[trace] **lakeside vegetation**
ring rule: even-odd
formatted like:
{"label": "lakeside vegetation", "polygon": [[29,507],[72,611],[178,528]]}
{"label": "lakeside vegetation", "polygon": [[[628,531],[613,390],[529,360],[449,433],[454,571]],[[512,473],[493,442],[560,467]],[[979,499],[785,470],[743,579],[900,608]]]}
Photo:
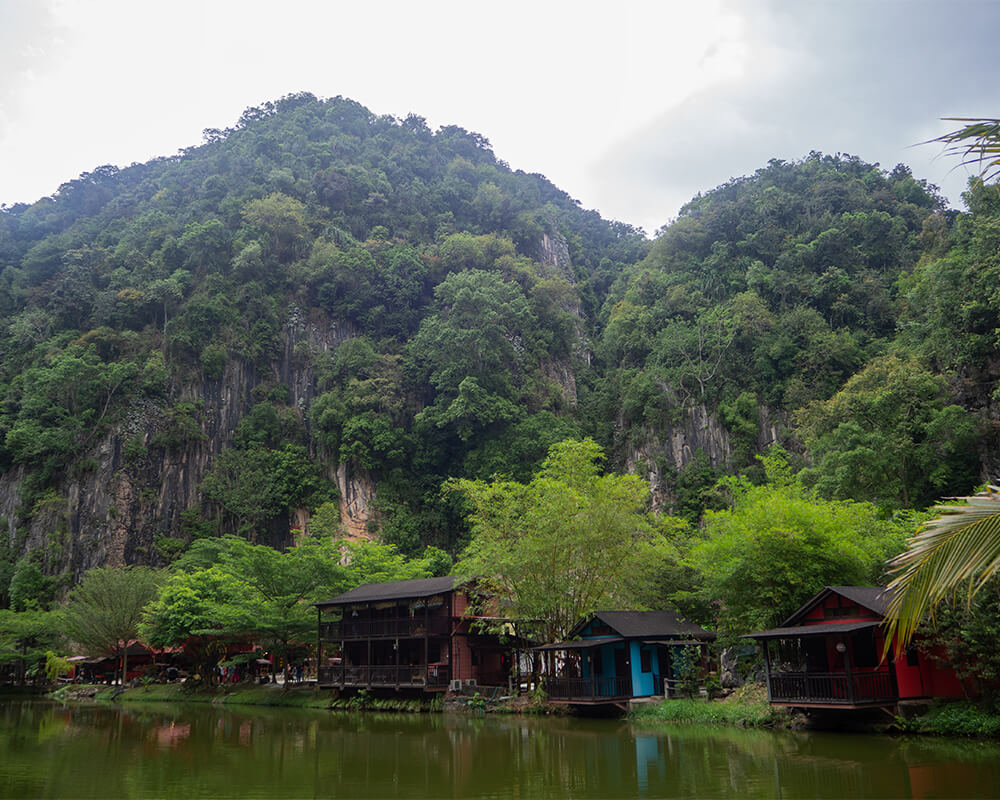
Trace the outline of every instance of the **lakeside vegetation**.
{"label": "lakeside vegetation", "polygon": [[248,705],[349,711],[370,710],[415,713],[443,710],[440,698],[423,699],[358,697],[339,697],[328,691],[307,685],[282,686],[277,684],[253,685],[190,686],[178,683],[151,683],[128,688],[99,685],[69,685],[53,691],[50,695],[55,700],[65,702],[138,702],[205,703],[220,705]]}
{"label": "lakeside vegetation", "polygon": [[750,683],[723,699],[677,698],[654,704],[640,704],[630,709],[629,719],[642,724],[654,724],[658,722],[688,723],[730,725],[742,727],[787,727],[792,717],[787,708],[771,706],[767,701],[766,692],[762,686]]}
{"label": "lakeside vegetation", "polygon": [[896,726],[900,732],[959,737],[1000,737],[1000,713],[998,709],[968,702],[938,703],[925,713],[906,720],[898,719]]}
{"label": "lakeside vegetation", "polygon": [[[591,440],[556,443],[533,482],[456,483],[452,491],[470,493],[472,538],[455,568],[460,576],[478,578],[485,593],[522,622],[525,634],[547,641],[562,636],[583,616],[602,607],[657,608],[668,602],[717,629],[724,645],[756,626],[774,626],[822,586],[877,581],[886,559],[901,549],[912,520],[907,516],[885,521],[869,503],[823,500],[791,480],[785,455],[779,451],[763,459],[770,481],[759,486],[737,481],[726,484],[733,506],[710,514],[703,528],[648,509],[648,487],[633,476],[599,475],[600,448]],[[250,662],[263,650],[287,665],[305,660],[314,644],[316,619],[312,604],[364,583],[444,575],[452,571],[451,559],[432,547],[419,559],[406,558],[391,545],[368,542],[349,544],[307,537],[284,553],[234,537],[198,539],[167,571],[157,574],[145,568],[101,568],[90,571],[66,602],[48,610],[0,611],[0,636],[5,660],[43,669],[53,651],[66,653],[72,642],[89,652],[121,657],[126,642],[138,638],[153,646],[183,648],[194,672],[211,683],[228,648],[253,643],[256,647],[238,657]],[[135,600],[140,585],[146,594]]]}

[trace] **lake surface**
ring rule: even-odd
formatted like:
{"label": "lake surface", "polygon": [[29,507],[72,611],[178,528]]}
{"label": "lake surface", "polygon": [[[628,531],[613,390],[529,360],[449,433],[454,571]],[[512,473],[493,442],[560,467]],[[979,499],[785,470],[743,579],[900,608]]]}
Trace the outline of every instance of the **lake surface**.
{"label": "lake surface", "polygon": [[886,798],[997,797],[1000,793],[1000,744],[993,742],[895,738],[843,734],[774,732],[700,726],[651,727],[609,720],[519,718],[502,716],[407,715],[159,704],[81,705],[64,706],[42,701],[11,701],[0,704],[0,797],[90,798],[211,797],[270,798],[389,798],[468,797],[499,798],[679,797]]}

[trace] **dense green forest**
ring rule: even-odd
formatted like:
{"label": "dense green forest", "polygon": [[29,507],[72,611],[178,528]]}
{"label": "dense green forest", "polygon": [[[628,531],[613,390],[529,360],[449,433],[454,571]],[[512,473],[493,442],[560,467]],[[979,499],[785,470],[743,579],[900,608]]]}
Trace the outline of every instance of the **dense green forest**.
{"label": "dense green forest", "polygon": [[[735,502],[720,480],[732,475],[748,505],[767,478],[758,456],[780,444],[800,491],[830,501],[863,501],[875,520],[891,520],[946,495],[967,493],[998,468],[1000,197],[989,186],[970,189],[967,212],[947,211],[937,191],[901,165],[890,171],[851,156],[811,153],[795,163],[776,161],[695,198],[651,240],[627,224],[606,221],[539,176],[514,170],[495,157],[486,138],[455,126],[431,131],[423,119],[376,116],[354,101],[301,94],[247,110],[232,129],[205,131],[204,143],[171,157],[119,169],[106,165],[65,184],[52,197],[0,210],[0,595],[0,607],[65,592],[88,569],[105,564],[167,566],[199,540],[230,534],[283,549],[303,535],[376,537],[415,558],[431,545],[457,556],[469,539],[469,498],[441,489],[450,479],[530,481],[555,442],[590,437],[606,452],[611,471],[636,473],[649,485],[653,509],[710,529]],[[686,588],[677,568],[657,580],[698,608],[700,585]],[[873,580],[872,566],[894,548],[880,544],[858,561],[858,580]]]}

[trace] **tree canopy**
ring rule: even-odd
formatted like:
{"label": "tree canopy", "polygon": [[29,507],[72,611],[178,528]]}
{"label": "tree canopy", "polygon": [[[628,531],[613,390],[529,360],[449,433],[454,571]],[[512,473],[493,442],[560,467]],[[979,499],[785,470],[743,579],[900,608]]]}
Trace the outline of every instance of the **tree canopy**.
{"label": "tree canopy", "polygon": [[204,675],[209,675],[222,650],[203,647],[205,643],[253,643],[285,659],[295,650],[309,647],[315,639],[316,612],[312,605],[363,583],[427,577],[450,565],[432,550],[425,559],[410,560],[400,556],[392,546],[367,543],[348,546],[347,563],[342,564],[341,543],[326,539],[308,538],[283,553],[265,545],[253,545],[240,537],[200,539],[176,562],[175,569],[146,611],[141,630],[145,641],[157,646],[187,646],[200,661]]}
{"label": "tree canopy", "polygon": [[870,503],[847,501],[826,501],[803,489],[790,477],[783,454],[773,454],[764,458],[770,481],[760,486],[731,481],[728,485],[733,497],[730,509],[708,512],[702,537],[693,539],[687,558],[699,588],[693,592],[682,590],[675,597],[682,606],[694,603],[708,609],[720,631],[732,635],[775,627],[826,585],[878,585],[884,575],[886,560],[902,548],[904,538],[915,523],[911,518],[888,519]]}
{"label": "tree canopy", "polygon": [[517,617],[548,641],[561,639],[585,614],[601,609],[646,608],[651,601],[658,549],[667,546],[648,521],[648,487],[635,475],[601,474],[602,450],[592,439],[563,441],[552,446],[538,473],[526,484],[508,481],[457,480],[448,484],[449,490],[464,493],[471,507],[472,540],[455,567],[456,574],[476,579],[482,590],[498,599],[505,615]]}
{"label": "tree canopy", "polygon": [[93,569],[84,574],[79,584],[70,592],[63,616],[67,635],[92,655],[103,655],[122,659],[122,682],[127,674],[127,649],[129,644],[137,638],[145,607],[155,598],[162,574],[145,566],[119,568],[107,567]]}

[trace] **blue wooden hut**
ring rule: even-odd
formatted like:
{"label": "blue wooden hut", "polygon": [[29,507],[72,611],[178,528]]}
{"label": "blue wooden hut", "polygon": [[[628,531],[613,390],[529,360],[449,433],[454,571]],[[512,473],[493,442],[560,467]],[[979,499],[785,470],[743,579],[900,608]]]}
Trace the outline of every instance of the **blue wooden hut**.
{"label": "blue wooden hut", "polygon": [[550,701],[578,705],[619,704],[634,698],[669,695],[685,660],[696,658],[700,664],[707,663],[707,644],[715,639],[715,634],[682,619],[671,609],[655,611],[598,611],[578,623],[570,632],[568,640],[544,645],[535,649],[544,655],[548,663],[546,689]]}

